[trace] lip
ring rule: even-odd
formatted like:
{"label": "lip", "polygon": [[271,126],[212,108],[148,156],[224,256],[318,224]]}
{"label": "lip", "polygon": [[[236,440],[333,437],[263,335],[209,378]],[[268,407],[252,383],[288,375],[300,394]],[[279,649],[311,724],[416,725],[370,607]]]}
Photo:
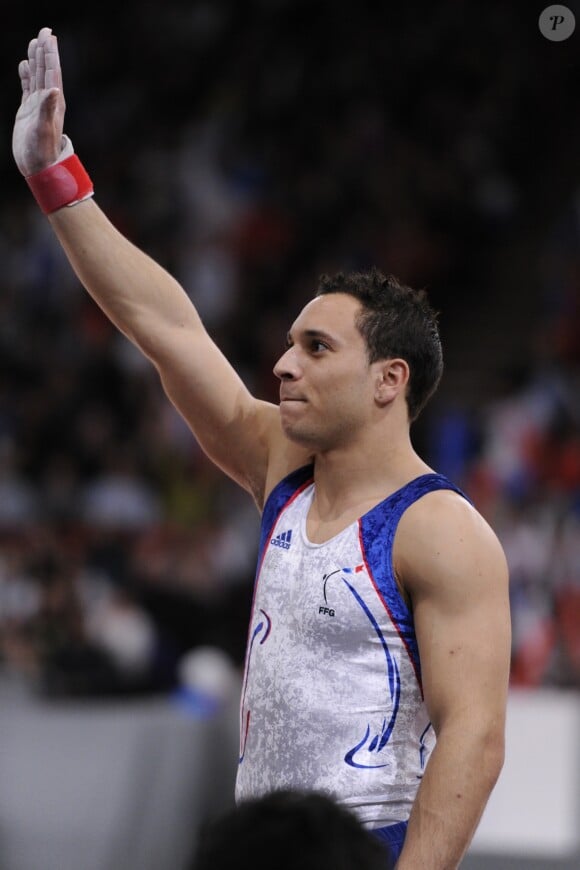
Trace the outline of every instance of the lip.
{"label": "lip", "polygon": [[297,397],[285,395],[281,395],[280,398],[280,402],[305,402],[306,400],[300,397]]}

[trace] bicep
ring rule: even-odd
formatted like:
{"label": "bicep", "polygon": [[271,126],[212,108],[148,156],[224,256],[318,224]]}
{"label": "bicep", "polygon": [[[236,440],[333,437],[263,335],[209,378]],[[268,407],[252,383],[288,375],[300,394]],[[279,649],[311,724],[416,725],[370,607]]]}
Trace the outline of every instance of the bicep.
{"label": "bicep", "polygon": [[426,705],[437,733],[454,716],[490,723],[503,720],[509,674],[510,650],[511,645],[507,566],[502,549],[495,535],[479,514],[467,505],[460,504],[449,494],[439,500],[441,509],[423,519],[419,540],[409,561],[409,591],[412,602]]}
{"label": "bicep", "polygon": [[303,449],[291,444],[282,432],[278,406],[254,397],[235,370],[202,326],[198,322],[193,334],[187,329],[174,328],[164,343],[165,350],[157,353],[154,361],[166,394],[188,424],[200,446],[209,459],[252,495],[260,508],[263,504],[270,488],[286,474],[307,461],[307,454]]}
{"label": "bicep", "polygon": [[238,374],[202,326],[198,325],[195,330],[175,328],[165,338],[162,351],[157,352],[153,361],[167,396],[187,423],[205,454],[228,475],[245,488],[254,493],[265,483],[272,440],[275,436],[279,414],[277,406],[255,399]]}

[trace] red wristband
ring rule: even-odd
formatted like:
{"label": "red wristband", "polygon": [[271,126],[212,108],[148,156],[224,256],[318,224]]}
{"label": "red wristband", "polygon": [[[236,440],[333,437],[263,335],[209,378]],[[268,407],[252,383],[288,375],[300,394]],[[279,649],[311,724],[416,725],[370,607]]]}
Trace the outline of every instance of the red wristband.
{"label": "red wristband", "polygon": [[26,178],[28,184],[40,207],[45,214],[49,214],[65,206],[74,204],[93,195],[93,183],[77,156],[73,155]]}

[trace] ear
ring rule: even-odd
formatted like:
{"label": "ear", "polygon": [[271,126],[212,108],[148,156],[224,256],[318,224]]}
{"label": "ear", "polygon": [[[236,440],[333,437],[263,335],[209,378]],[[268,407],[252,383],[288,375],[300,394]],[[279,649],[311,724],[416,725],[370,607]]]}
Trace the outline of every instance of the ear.
{"label": "ear", "polygon": [[373,364],[376,368],[375,374],[376,378],[375,383],[375,401],[380,405],[385,405],[390,403],[400,394],[405,395],[410,375],[409,365],[405,360],[398,358],[394,359],[384,360]]}

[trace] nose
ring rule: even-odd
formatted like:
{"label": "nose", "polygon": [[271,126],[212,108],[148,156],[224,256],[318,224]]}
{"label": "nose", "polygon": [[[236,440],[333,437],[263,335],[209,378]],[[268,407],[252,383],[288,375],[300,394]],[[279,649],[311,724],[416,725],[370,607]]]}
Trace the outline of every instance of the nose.
{"label": "nose", "polygon": [[294,380],[298,378],[300,373],[296,354],[295,347],[293,346],[287,349],[274,366],[273,371],[276,377],[277,377],[281,380]]}

